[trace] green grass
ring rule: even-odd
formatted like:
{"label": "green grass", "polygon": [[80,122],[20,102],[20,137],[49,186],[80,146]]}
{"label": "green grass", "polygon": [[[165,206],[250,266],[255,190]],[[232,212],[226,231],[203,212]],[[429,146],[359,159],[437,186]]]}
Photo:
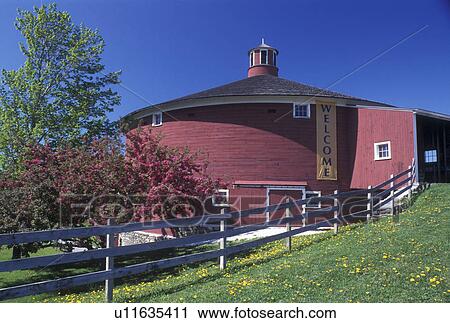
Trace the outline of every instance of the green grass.
{"label": "green grass", "polygon": [[[0,288],[8,287],[72,276],[96,271],[105,270],[104,258],[99,260],[87,261],[76,263],[61,265],[50,266],[33,270],[27,270],[8,272],[0,272]],[[218,246],[210,245],[201,245],[196,247],[186,248],[177,248],[165,249],[161,251],[143,253],[115,258],[115,264],[119,267],[170,257],[216,249]],[[61,293],[52,293],[50,294],[42,294],[34,296],[23,297],[18,299],[7,300],[7,302],[42,302]],[[64,294],[70,293],[93,292],[104,284],[102,283],[79,286],[68,291],[64,291]],[[53,247],[46,247],[31,255],[32,257],[61,254],[60,249]],[[116,280],[118,284],[132,283],[146,279],[148,275],[137,275]],[[0,261],[10,260],[12,255],[12,249],[6,248],[0,248]],[[172,272],[178,272],[179,268],[171,268],[160,272],[153,272],[152,277],[163,277]],[[229,245],[237,244],[234,242]]]}
{"label": "green grass", "polygon": [[[0,272],[0,288],[19,285],[34,282],[49,280],[57,278],[71,276],[89,272],[98,269],[91,264],[81,263],[70,267],[64,266],[55,266],[43,268],[39,268],[34,270],[25,270],[9,272]],[[41,249],[36,253],[32,255],[32,257],[58,254],[62,252],[58,249],[53,247],[47,247],[42,249]],[[10,260],[12,255],[12,249],[6,248],[0,248],[0,261]],[[26,297],[22,298],[22,301],[33,301],[37,299],[44,300],[49,295],[40,295],[37,297]]]}
{"label": "green grass", "polygon": [[[40,273],[36,271],[30,270],[25,270],[21,271],[17,271],[9,273],[0,272],[0,288],[18,284],[25,283],[36,276],[40,277],[45,278],[45,275],[49,273],[45,270]],[[1,248],[0,251],[0,261],[10,260],[12,255],[11,249]],[[39,250],[34,256],[43,256],[58,253],[58,250],[53,248],[47,248]]]}
{"label": "green grass", "polygon": [[[389,218],[384,218],[369,225],[361,224],[344,227],[336,237],[330,233],[293,238],[293,248],[291,253],[286,252],[283,241],[272,243],[230,260],[226,271],[219,271],[216,263],[210,262],[194,266],[187,266],[164,273],[150,273],[119,283],[114,294],[115,302],[448,302],[450,293],[448,278],[450,236],[449,232],[450,206],[450,185],[435,185],[418,197],[413,206],[400,215],[400,223],[396,224]],[[90,291],[24,299],[26,300],[53,302],[102,302],[103,290],[97,287]]]}

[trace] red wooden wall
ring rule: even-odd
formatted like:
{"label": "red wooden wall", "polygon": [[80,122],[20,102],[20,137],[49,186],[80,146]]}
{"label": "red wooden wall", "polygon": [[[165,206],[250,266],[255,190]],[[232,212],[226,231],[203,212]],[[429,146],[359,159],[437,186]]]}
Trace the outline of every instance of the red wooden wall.
{"label": "red wooden wall", "polygon": [[[358,124],[355,166],[353,172],[351,186],[353,188],[367,188],[368,185],[372,185],[380,183],[387,179],[389,175],[398,173],[406,169],[411,163],[414,156],[414,142],[413,113],[408,111],[377,110],[373,109],[358,109]],[[391,141],[391,160],[374,160],[374,142]]]}
{"label": "red wooden wall", "polygon": [[[316,133],[315,106],[311,105],[311,119],[293,119],[292,114],[292,104],[282,104],[256,103],[254,104],[235,104],[200,107],[170,111],[163,116],[163,126],[153,128],[155,132],[162,133],[164,143],[173,146],[188,146],[192,151],[203,150],[210,163],[209,172],[215,176],[220,177],[231,183],[236,180],[268,181],[273,180],[296,181],[306,181],[308,185],[307,189],[322,191],[322,195],[331,193],[336,189],[343,190],[366,187],[386,180],[390,173],[396,173],[404,169],[409,165],[414,154],[412,112],[339,107],[337,108],[338,181],[316,181]],[[374,142],[390,140],[392,147],[392,159],[385,161],[374,161]]]}
{"label": "red wooden wall", "polygon": [[266,181],[271,180],[306,181],[311,189],[331,192],[336,189],[349,190],[354,163],[357,110],[349,108],[339,108],[337,113],[338,159],[338,181],[316,181],[316,154],[315,107],[311,106],[311,119],[293,119],[292,114],[292,104],[265,104],[226,105],[202,107],[171,111],[163,117],[164,121],[162,126],[153,128],[155,132],[163,133],[163,143],[173,146],[188,146],[193,151],[201,150],[205,152],[210,164],[209,172],[230,182],[237,180],[254,180]]}

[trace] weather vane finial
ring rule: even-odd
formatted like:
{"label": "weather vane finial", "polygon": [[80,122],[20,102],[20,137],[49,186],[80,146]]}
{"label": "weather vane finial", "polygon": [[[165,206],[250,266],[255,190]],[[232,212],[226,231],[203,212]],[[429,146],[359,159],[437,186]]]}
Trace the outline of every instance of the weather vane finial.
{"label": "weather vane finial", "polygon": [[265,43],[265,41],[263,37],[261,43],[262,44],[264,45]]}

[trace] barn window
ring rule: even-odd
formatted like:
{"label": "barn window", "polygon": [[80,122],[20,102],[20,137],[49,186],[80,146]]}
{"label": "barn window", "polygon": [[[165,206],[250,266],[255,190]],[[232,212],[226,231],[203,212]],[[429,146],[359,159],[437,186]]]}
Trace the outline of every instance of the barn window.
{"label": "barn window", "polygon": [[250,66],[251,68],[254,64],[253,63],[254,59],[254,55],[253,50],[250,54]]}
{"label": "barn window", "polygon": [[293,106],[293,117],[296,118],[310,118],[310,105],[308,104],[302,104],[294,103]]}
{"label": "barn window", "polygon": [[321,202],[314,198],[321,197],[321,192],[319,191],[306,191],[306,195],[305,196],[307,200],[306,207],[309,208],[321,208]]}
{"label": "barn window", "polygon": [[275,51],[273,51],[273,65],[276,66],[276,59],[277,55]]}
{"label": "barn window", "polygon": [[229,205],[229,190],[227,189],[219,189],[213,194],[212,198],[212,202],[213,206],[220,207],[228,207]]}
{"label": "barn window", "polygon": [[152,115],[152,126],[158,126],[162,125],[162,112],[157,112]]}
{"label": "barn window", "polygon": [[268,64],[267,60],[268,56],[268,51],[266,50],[261,50],[260,53],[260,64]]}
{"label": "barn window", "polygon": [[425,163],[436,163],[437,161],[437,150],[433,149],[434,150],[426,150],[425,153]]}
{"label": "barn window", "polygon": [[379,142],[374,144],[374,159],[377,160],[384,160],[391,159],[391,143],[390,141],[386,141],[384,142]]}

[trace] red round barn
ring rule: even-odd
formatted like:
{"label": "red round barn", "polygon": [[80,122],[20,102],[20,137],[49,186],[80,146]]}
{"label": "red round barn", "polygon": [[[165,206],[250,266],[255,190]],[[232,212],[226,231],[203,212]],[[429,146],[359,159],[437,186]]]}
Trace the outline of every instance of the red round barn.
{"label": "red round barn", "polygon": [[[450,182],[450,116],[417,109],[401,108],[386,104],[350,96],[288,80],[278,77],[278,50],[263,42],[248,52],[249,65],[247,78],[221,86],[141,109],[130,114],[125,118],[134,126],[139,123],[163,135],[163,143],[173,146],[187,146],[193,151],[200,150],[207,154],[210,164],[209,171],[213,175],[227,180],[231,185],[222,192],[236,201],[236,197],[243,197],[235,208],[244,209],[276,203],[284,196],[289,195],[296,198],[328,194],[336,190],[345,191],[374,185],[407,168],[414,158],[421,180]],[[427,160],[430,150],[436,150],[439,163]]]}

